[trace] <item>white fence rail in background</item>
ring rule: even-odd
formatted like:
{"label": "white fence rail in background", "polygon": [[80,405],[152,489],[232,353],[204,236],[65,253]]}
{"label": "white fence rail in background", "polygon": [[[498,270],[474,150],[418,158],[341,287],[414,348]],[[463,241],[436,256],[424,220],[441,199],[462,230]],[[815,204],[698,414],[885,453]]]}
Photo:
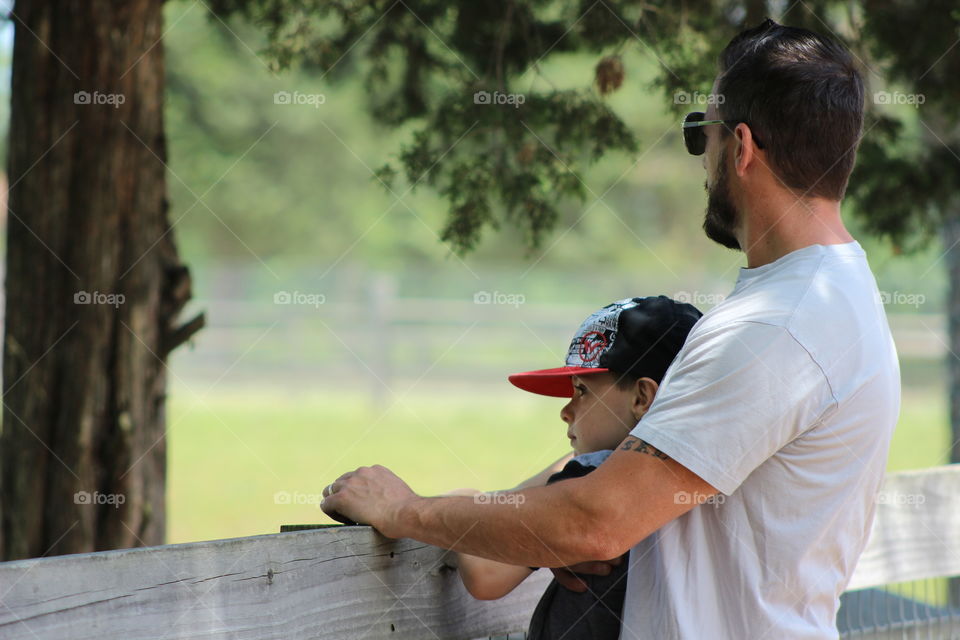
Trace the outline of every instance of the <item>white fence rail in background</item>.
{"label": "white fence rail in background", "polygon": [[[341,527],[234,539],[17,561],[0,564],[0,638],[119,640],[200,639],[298,640],[319,637],[331,639],[444,638],[466,639],[522,631],[551,574],[539,571],[508,597],[492,602],[476,601],[466,593],[449,561],[451,553],[410,540],[387,540],[368,527]],[[883,488],[871,539],[856,569],[850,589],[861,589],[910,580],[960,575],[960,465],[889,475]],[[950,638],[960,636],[960,617],[940,623],[940,636],[918,622],[901,619],[896,629],[879,627],[875,618],[843,636],[869,638],[916,637],[907,632],[923,629],[922,638]]]}
{"label": "white fence rail in background", "polygon": [[861,556],[848,589],[858,589],[927,578],[960,575],[960,465],[948,465],[928,469],[888,474],[878,501],[877,515],[868,545]]}
{"label": "white fence rail in background", "polygon": [[[393,288],[382,286],[370,293],[370,300],[343,302],[331,297],[315,307],[308,304],[275,305],[268,298],[259,301],[208,299],[203,305],[209,324],[196,338],[194,348],[181,349],[172,355],[177,378],[218,380],[227,371],[232,380],[261,383],[265,377],[293,384],[343,382],[371,389],[378,396],[398,382],[416,380],[425,375],[430,381],[499,384],[507,391],[506,375],[518,367],[552,366],[563,361],[571,335],[579,322],[596,308],[596,304],[553,304],[528,300],[521,305],[479,304],[470,299],[397,297]],[[944,315],[889,313],[889,320],[901,358],[933,363],[934,368],[942,367],[948,342]],[[927,384],[907,377],[905,384]]]}

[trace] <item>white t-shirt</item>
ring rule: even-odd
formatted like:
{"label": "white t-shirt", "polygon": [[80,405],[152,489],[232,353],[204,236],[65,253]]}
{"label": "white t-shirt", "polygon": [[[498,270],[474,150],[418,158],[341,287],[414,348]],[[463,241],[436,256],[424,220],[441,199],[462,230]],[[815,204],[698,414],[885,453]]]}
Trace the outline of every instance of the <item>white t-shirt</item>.
{"label": "white t-shirt", "polygon": [[758,268],[742,269],[731,295],[699,319],[665,376],[651,408],[630,434],[655,446],[722,492],[646,538],[631,550],[621,639],[744,640],[758,638],[799,640],[837,638],[836,610],[869,533],[900,404],[900,377],[897,356],[876,283],[859,242],[834,245],[811,245]]}

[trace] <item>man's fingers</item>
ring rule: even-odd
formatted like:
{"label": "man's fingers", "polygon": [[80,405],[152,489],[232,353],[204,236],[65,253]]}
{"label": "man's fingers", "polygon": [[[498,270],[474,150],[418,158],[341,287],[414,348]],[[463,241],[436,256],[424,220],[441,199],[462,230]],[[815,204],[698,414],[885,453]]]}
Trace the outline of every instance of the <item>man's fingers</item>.
{"label": "man's fingers", "polygon": [[319,506],[323,512],[329,515],[331,511],[335,511],[335,507],[334,504],[336,500],[332,495],[324,497],[321,501]]}
{"label": "man's fingers", "polygon": [[323,488],[321,495],[325,498],[330,496],[337,492],[342,487],[346,480],[352,476],[357,472],[353,471],[344,473],[335,480]]}
{"label": "man's fingers", "polygon": [[335,495],[331,495],[321,501],[320,506],[321,510],[329,517],[334,520],[343,524],[350,525],[355,525],[360,523],[341,513],[337,509],[337,504],[339,501]]}
{"label": "man's fingers", "polygon": [[565,568],[552,568],[551,570],[560,585],[572,591],[580,593],[587,591],[587,585],[583,580],[575,575],[569,570]]}

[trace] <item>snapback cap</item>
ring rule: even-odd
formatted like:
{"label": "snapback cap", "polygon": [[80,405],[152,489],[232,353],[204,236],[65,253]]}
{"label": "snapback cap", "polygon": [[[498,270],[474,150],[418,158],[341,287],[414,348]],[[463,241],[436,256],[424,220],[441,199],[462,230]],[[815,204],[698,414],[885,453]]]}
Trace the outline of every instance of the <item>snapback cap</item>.
{"label": "snapback cap", "polygon": [[614,302],[591,314],[581,325],[570,344],[564,366],[513,374],[508,377],[509,381],[520,389],[543,395],[558,397],[572,397],[574,393],[571,376],[609,371],[640,377],[650,377],[659,383],[683,345],[689,332],[703,314],[695,306],[661,295],[654,297],[634,297]]}

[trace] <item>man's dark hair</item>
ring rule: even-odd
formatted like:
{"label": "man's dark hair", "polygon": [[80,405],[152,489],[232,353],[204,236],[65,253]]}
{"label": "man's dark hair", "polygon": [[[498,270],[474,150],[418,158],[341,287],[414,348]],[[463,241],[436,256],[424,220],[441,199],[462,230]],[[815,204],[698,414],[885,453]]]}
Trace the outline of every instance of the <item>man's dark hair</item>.
{"label": "man's dark hair", "polygon": [[843,197],[854,162],[863,122],[864,84],[850,52],[841,44],[806,29],[784,26],[768,19],[757,27],[741,32],[726,47],[720,55],[720,76],[716,93],[724,100],[717,105],[722,119],[744,121],[766,150],[774,172],[786,186],[808,195],[839,200]]}

